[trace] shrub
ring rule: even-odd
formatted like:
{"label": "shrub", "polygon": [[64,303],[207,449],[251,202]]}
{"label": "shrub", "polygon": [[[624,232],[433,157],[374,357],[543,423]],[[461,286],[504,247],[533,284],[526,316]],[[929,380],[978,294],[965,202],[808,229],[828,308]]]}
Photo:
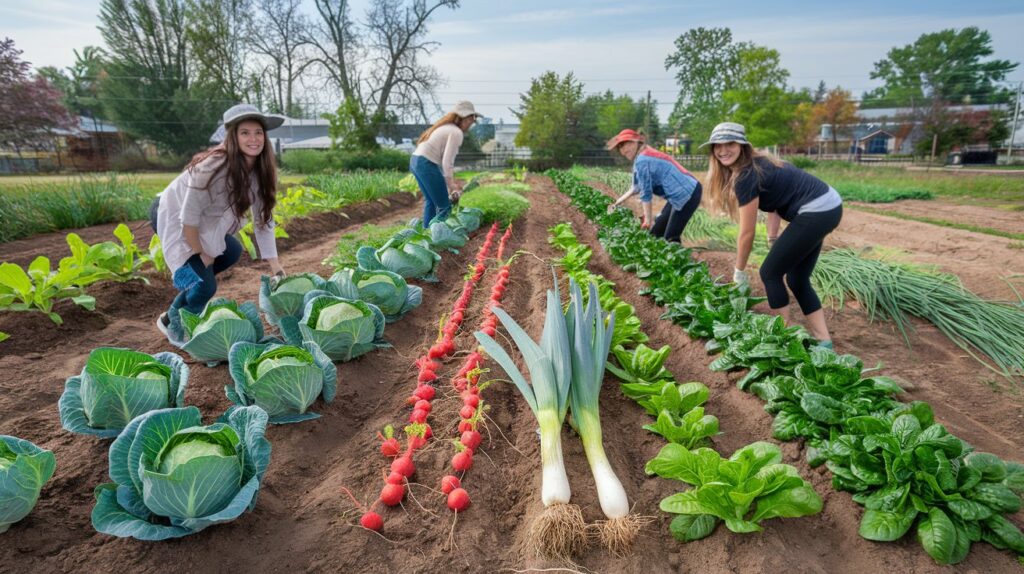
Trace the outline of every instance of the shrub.
{"label": "shrub", "polygon": [[335,171],[370,170],[408,170],[410,155],[402,151],[384,148],[374,151],[309,150],[290,150],[281,155],[281,166],[291,172],[310,174],[323,173]]}
{"label": "shrub", "polygon": [[807,169],[812,169],[817,167],[817,162],[814,160],[806,156],[791,156],[793,157],[784,158],[788,161],[793,165],[798,168],[806,170]]}

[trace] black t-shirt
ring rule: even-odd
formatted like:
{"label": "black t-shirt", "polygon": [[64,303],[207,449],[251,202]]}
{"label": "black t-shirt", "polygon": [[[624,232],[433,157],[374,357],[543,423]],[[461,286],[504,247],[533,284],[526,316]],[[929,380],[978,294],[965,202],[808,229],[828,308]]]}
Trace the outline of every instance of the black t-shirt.
{"label": "black t-shirt", "polygon": [[736,182],[734,189],[740,206],[746,205],[756,197],[759,197],[759,210],[767,212],[777,212],[785,221],[792,221],[802,206],[809,202],[822,196],[828,192],[829,186],[818,178],[788,163],[778,167],[766,158],[754,158],[761,175],[751,166],[744,170]]}

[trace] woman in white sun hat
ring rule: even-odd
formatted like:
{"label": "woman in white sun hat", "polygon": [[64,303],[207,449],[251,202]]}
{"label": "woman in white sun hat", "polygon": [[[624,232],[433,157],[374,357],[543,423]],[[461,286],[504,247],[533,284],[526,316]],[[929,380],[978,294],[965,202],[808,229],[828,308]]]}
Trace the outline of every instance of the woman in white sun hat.
{"label": "woman in white sun hat", "polygon": [[410,161],[410,170],[414,176],[424,197],[424,209],[422,223],[425,228],[436,217],[444,220],[450,210],[452,200],[457,200],[461,193],[462,185],[454,179],[454,161],[466,133],[481,115],[475,112],[473,104],[468,101],[459,101],[453,109],[436,122],[421,135]]}
{"label": "woman in white sun hat", "polygon": [[150,222],[161,241],[163,252],[175,286],[179,291],[167,311],[157,319],[157,328],[174,344],[181,344],[184,336],[178,311],[183,308],[199,315],[217,291],[216,275],[226,270],[238,261],[243,248],[233,234],[246,224],[246,213],[252,213],[255,242],[260,254],[278,278],[285,274],[278,259],[274,234],[273,210],[276,202],[277,175],[275,158],[265,134],[285,122],[282,116],[264,114],[251,104],[237,104],[222,114],[226,133],[223,143],[195,155],[184,171],[157,196],[150,207]]}
{"label": "woman in white sun hat", "polygon": [[[807,320],[809,330],[822,347],[832,348],[832,342],[819,299],[811,284],[810,278],[826,236],[839,225],[842,215],[842,201],[837,191],[819,179],[790,164],[756,150],[746,139],[744,126],[727,121],[716,125],[706,145],[712,145],[707,178],[708,202],[713,210],[727,213],[739,222],[734,282],[749,283],[746,268],[753,244],[758,210],[768,212],[767,231],[770,250],[759,270],[771,310],[781,310],[789,305],[788,285]],[[779,235],[780,219],[788,221],[786,229]]]}

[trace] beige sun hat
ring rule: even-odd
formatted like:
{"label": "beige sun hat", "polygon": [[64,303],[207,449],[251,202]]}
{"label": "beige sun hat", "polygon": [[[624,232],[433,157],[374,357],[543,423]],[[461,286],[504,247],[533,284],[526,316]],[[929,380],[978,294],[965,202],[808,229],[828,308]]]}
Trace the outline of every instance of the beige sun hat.
{"label": "beige sun hat", "polygon": [[252,119],[260,122],[267,131],[280,127],[285,122],[285,117],[273,114],[265,114],[253,105],[246,103],[242,103],[231,107],[223,115],[223,123],[226,126],[245,120]]}
{"label": "beige sun hat", "polygon": [[470,101],[463,100],[457,103],[451,111],[461,118],[464,118],[468,116],[474,116],[475,118],[479,118],[483,117],[482,114],[477,113],[473,105]]}

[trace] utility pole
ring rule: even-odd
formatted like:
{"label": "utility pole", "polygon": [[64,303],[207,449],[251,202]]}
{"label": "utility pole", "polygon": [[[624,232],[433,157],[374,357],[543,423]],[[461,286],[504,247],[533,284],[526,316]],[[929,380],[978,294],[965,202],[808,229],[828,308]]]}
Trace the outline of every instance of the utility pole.
{"label": "utility pole", "polygon": [[644,134],[647,138],[651,137],[650,127],[651,105],[651,93],[648,89],[647,94],[645,110],[644,130]]}
{"label": "utility pole", "polygon": [[1007,147],[1007,163],[1008,165],[1012,163],[1012,149],[1015,137],[1017,125],[1019,117],[1022,86],[1024,86],[1024,82],[1018,82],[1018,90],[1012,120],[1011,135]]}

